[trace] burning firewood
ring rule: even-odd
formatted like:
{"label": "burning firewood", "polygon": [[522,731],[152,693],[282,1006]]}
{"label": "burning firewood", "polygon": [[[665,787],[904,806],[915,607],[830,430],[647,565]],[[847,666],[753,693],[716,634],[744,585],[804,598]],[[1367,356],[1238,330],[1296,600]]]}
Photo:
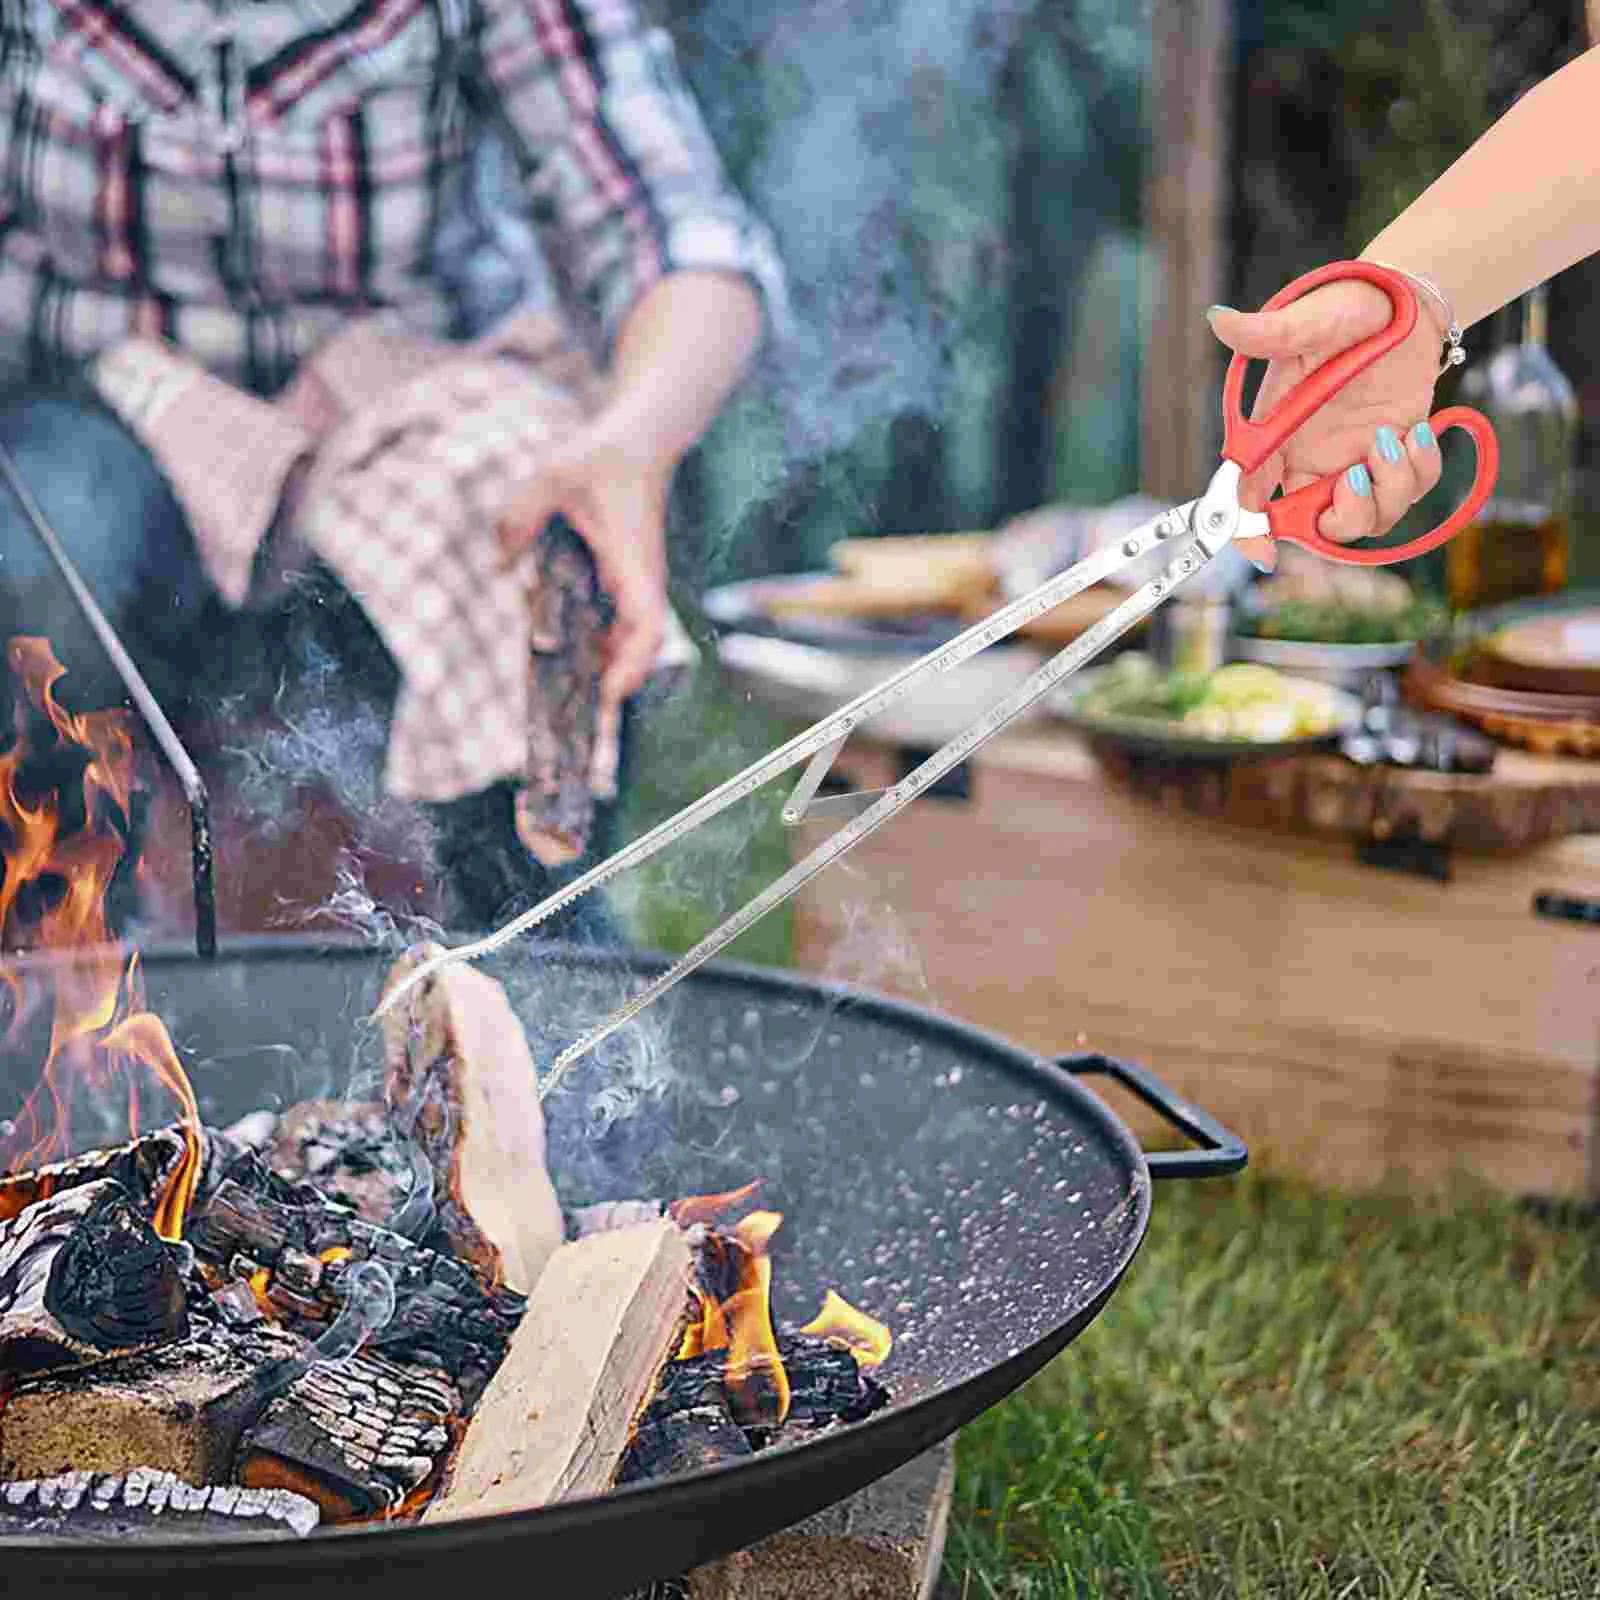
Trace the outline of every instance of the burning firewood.
{"label": "burning firewood", "polygon": [[[485,1279],[528,1293],[564,1236],[562,1212],[545,1166],[545,1135],[534,1064],[521,1026],[500,984],[472,968],[456,964],[427,979],[383,1023],[387,1067],[386,1096],[392,1114],[423,1153],[432,1171],[440,1225],[455,1255],[473,1264]],[[403,956],[389,975],[391,988],[440,949],[427,944]]]}
{"label": "burning firewood", "polygon": [[662,1221],[612,1231],[563,1246],[551,1257],[504,1363],[490,1384],[441,1490],[424,1513],[424,1521],[512,1510],[605,1490],[614,1479],[634,1422],[680,1339],[689,1306],[692,1265],[689,1247],[676,1225]]}
{"label": "burning firewood", "polygon": [[460,1387],[465,1407],[470,1411],[502,1359],[526,1302],[506,1287],[487,1289],[467,1266],[355,1217],[306,1186],[294,1186],[268,1172],[254,1156],[242,1157],[191,1226],[190,1238],[200,1259],[223,1276],[250,1281],[272,1315],[294,1330],[315,1337],[343,1307],[345,1276],[362,1261],[379,1260],[393,1277],[397,1306],[391,1321],[373,1337],[373,1348],[392,1359],[440,1366]]}
{"label": "burning firewood", "polygon": [[752,1455],[753,1446],[732,1415],[724,1385],[722,1365],[699,1359],[671,1364],[664,1372],[658,1389],[638,1421],[616,1480],[619,1484],[685,1473]]}
{"label": "burning firewood", "polygon": [[278,1118],[259,1148],[262,1158],[275,1173],[291,1182],[308,1183],[332,1200],[349,1206],[364,1220],[383,1227],[406,1204],[418,1179],[410,1145],[395,1132],[385,1107],[381,1103],[323,1100],[300,1102]]}
{"label": "burning firewood", "polygon": [[259,1489],[286,1489],[312,1499],[331,1522],[391,1514],[431,1473],[450,1440],[450,1423],[460,1412],[460,1393],[441,1370],[386,1361],[368,1351],[341,1362],[316,1364],[270,1405],[241,1440],[235,1476],[240,1483]]}
{"label": "burning firewood", "polygon": [[187,1338],[146,1353],[102,1362],[81,1371],[24,1378],[11,1392],[0,1415],[0,1480],[43,1478],[70,1471],[121,1473],[136,1467],[159,1467],[194,1485],[227,1481],[241,1433],[261,1408],[260,1374],[303,1355],[304,1342],[288,1331],[265,1325],[241,1331],[203,1322]]}
{"label": "burning firewood", "polygon": [[0,1177],[0,1219],[14,1218],[29,1205],[86,1184],[108,1179],[117,1182],[146,1216],[150,1215],[185,1157],[185,1140],[178,1128],[162,1128],[121,1146],[88,1151],[71,1159]]}
{"label": "burning firewood", "polygon": [[138,1467],[127,1473],[100,1474],[80,1470],[51,1478],[0,1483],[0,1536],[54,1535],[104,1543],[142,1534],[176,1537],[218,1538],[304,1536],[315,1530],[321,1517],[314,1502],[285,1490],[266,1490],[224,1485],[196,1487],[167,1472]]}
{"label": "burning firewood", "polygon": [[12,1374],[89,1363],[153,1348],[188,1335],[186,1296],[177,1257],[136,1208],[126,1190],[113,1179],[102,1179],[37,1202],[0,1227],[0,1370]]}

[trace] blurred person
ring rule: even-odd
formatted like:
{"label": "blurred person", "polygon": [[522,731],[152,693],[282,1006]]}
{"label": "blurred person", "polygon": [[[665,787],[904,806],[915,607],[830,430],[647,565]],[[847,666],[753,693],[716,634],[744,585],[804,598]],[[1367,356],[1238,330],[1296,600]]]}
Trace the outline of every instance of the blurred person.
{"label": "blurred person", "polygon": [[[52,1],[8,9],[0,30],[0,441],[157,694],[182,720],[213,718],[225,695],[278,676],[301,701],[388,714],[408,668],[346,580],[286,532],[317,473],[317,447],[354,401],[376,405],[404,391],[427,409],[427,367],[494,333],[472,291],[502,222],[484,214],[483,164],[498,149],[521,188],[518,199],[594,377],[587,408],[563,411],[561,385],[515,336],[482,348],[490,370],[551,398],[552,416],[529,414],[526,441],[512,420],[503,458],[528,463],[514,482],[450,481],[513,563],[559,515],[585,540],[613,614],[603,642],[599,716],[609,726],[653,671],[667,625],[665,519],[672,478],[782,316],[783,278],[768,232],[730,185],[664,35],[623,0],[371,0],[329,7],[296,0],[134,0],[114,8]],[[545,894],[556,882],[514,832],[514,772],[464,791],[426,794],[459,919],[480,926]],[[11,495],[0,488],[0,630],[47,635],[70,670],[60,692],[77,706],[121,700],[122,690]],[[373,513],[371,523],[404,555],[406,528]],[[447,430],[455,394],[441,381],[433,426]],[[509,326],[526,307],[515,292],[492,309]],[[607,845],[611,811],[603,805],[589,854]],[[478,551],[484,592],[500,581]],[[292,582],[265,582],[276,562]],[[471,729],[433,730],[465,742]]]}
{"label": "blurred person", "polygon": [[[1241,501],[1247,508],[1260,511],[1280,484],[1287,493],[1320,476],[1342,470],[1332,505],[1319,519],[1319,532],[1340,543],[1381,536],[1440,480],[1441,454],[1427,422],[1451,320],[1463,331],[1600,248],[1600,142],[1586,136],[1600,95],[1600,46],[1562,67],[1523,96],[1416,200],[1373,239],[1360,258],[1393,267],[1414,280],[1419,317],[1411,336],[1357,377],[1305,424],[1284,448],[1241,482]],[[1372,284],[1346,281],[1319,287],[1280,311],[1247,313],[1219,305],[1206,311],[1213,330],[1228,349],[1268,363],[1253,412],[1264,415],[1289,388],[1324,361],[1378,331],[1391,317],[1387,297]],[[1271,540],[1239,540],[1240,548],[1265,571],[1275,561]]]}

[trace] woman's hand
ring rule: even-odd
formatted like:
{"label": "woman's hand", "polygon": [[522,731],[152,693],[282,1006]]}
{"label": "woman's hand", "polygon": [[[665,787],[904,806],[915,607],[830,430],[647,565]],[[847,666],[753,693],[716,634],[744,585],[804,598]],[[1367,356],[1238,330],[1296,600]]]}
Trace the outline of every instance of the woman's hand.
{"label": "woman's hand", "polygon": [[630,444],[601,416],[566,442],[537,474],[516,486],[500,519],[499,535],[508,557],[516,558],[539,537],[552,515],[562,514],[590,548],[600,584],[614,609],[605,644],[605,662],[599,686],[599,731],[607,737],[615,732],[623,703],[648,680],[661,650],[668,615],[665,537],[666,506],[677,457]]}
{"label": "woman's hand", "polygon": [[[1381,535],[1438,482],[1442,465],[1438,447],[1427,424],[1444,329],[1422,295],[1417,324],[1406,340],[1359,375],[1304,424],[1286,445],[1241,482],[1240,500],[1247,509],[1262,510],[1279,483],[1287,493],[1329,473],[1340,473],[1332,505],[1318,520],[1319,533],[1340,544]],[[1263,417],[1289,389],[1326,360],[1383,328],[1391,314],[1387,295],[1370,283],[1348,280],[1323,285],[1276,312],[1245,313],[1217,306],[1208,313],[1214,333],[1233,351],[1269,362],[1252,414]],[[1259,566],[1271,571],[1275,548],[1269,539],[1240,539],[1239,548]]]}

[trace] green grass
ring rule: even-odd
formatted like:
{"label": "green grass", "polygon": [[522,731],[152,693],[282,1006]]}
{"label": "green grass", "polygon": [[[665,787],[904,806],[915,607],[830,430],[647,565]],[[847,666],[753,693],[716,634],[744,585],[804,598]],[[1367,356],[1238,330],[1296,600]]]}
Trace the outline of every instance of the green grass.
{"label": "green grass", "polygon": [[1077,1343],[1025,1390],[981,1419],[958,1440],[958,1481],[941,1594],[987,1600],[1168,1596],[1175,1600],[1358,1600],[1439,1596],[1526,1600],[1600,1596],[1600,1233],[1548,1224],[1481,1194],[1428,1203],[1389,1195],[1353,1199],[1252,1175],[1216,1185],[1160,1188],[1147,1245],[1105,1312]]}

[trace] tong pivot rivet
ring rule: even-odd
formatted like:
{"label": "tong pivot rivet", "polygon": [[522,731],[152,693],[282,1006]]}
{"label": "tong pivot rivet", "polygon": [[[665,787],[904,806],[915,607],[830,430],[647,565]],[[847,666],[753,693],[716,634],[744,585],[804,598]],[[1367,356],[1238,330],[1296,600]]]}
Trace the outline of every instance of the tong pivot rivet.
{"label": "tong pivot rivet", "polygon": [[1214,528],[1219,528],[1225,525],[1228,519],[1228,512],[1221,507],[1212,511],[1208,516],[1207,520],[1209,525]]}

